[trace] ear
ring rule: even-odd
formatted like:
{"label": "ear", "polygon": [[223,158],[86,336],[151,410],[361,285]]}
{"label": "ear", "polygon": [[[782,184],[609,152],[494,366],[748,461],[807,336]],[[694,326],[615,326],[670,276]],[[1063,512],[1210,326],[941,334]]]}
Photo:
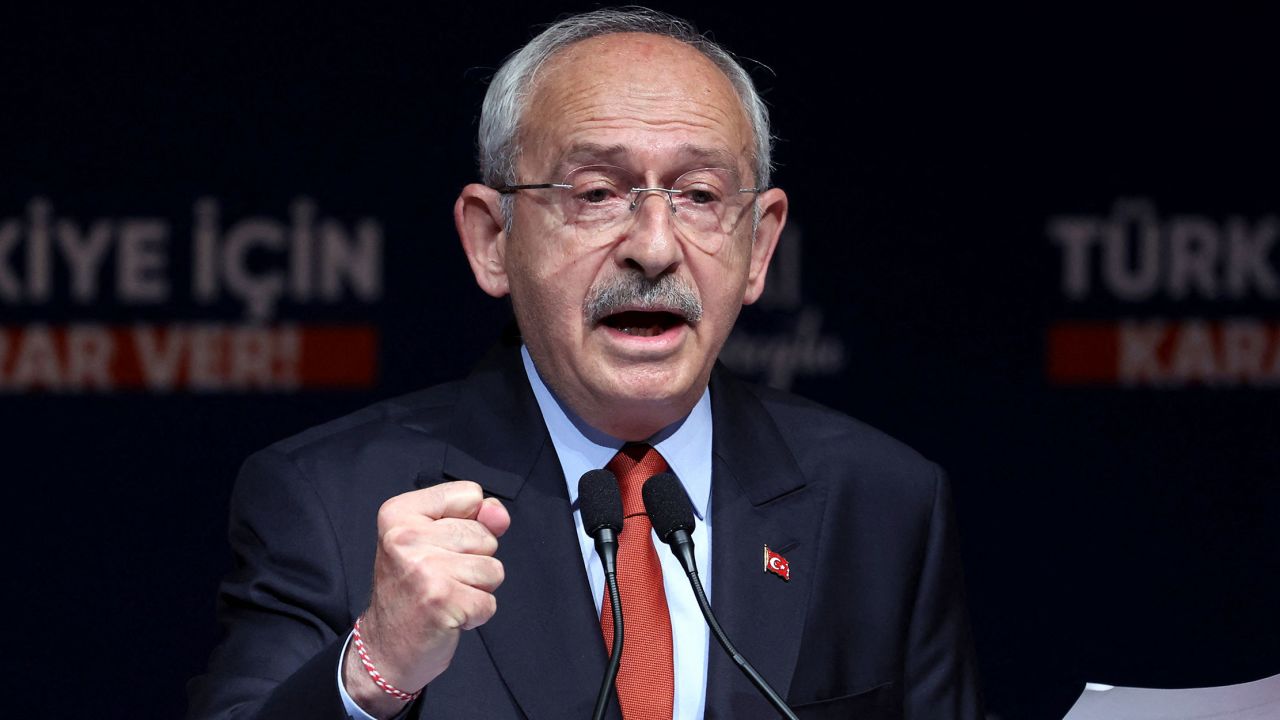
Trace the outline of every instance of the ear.
{"label": "ear", "polygon": [[758,300],[764,289],[769,264],[786,221],[788,202],[785,192],[778,188],[772,188],[760,194],[756,201],[761,209],[761,216],[751,248],[751,256],[743,304],[751,304]]}
{"label": "ear", "polygon": [[509,284],[504,262],[506,235],[497,191],[484,185],[472,183],[464,187],[455,203],[454,214],[456,228],[477,283],[483,291],[494,297],[503,297],[509,293]]}

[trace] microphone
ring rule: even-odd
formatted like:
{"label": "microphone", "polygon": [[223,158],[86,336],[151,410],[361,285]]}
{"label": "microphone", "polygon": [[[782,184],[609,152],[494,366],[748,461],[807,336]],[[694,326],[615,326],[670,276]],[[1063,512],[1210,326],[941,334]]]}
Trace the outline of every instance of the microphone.
{"label": "microphone", "polygon": [[796,716],[777,693],[736,649],[718,623],[707,600],[697,569],[694,554],[694,544],[691,536],[695,523],[692,507],[677,477],[668,471],[649,478],[642,488],[643,501],[655,532],[661,540],[671,546],[672,551],[689,578],[698,605],[715,638],[733,661],[783,718],[798,720]]}
{"label": "microphone", "polygon": [[598,694],[592,720],[602,720],[614,686],[620,665],[624,636],[624,624],[616,573],[617,535],[623,530],[623,513],[621,496],[615,475],[607,469],[590,470],[580,478],[578,489],[579,509],[584,530],[594,539],[596,550],[602,562],[613,620],[613,637],[612,652]]}

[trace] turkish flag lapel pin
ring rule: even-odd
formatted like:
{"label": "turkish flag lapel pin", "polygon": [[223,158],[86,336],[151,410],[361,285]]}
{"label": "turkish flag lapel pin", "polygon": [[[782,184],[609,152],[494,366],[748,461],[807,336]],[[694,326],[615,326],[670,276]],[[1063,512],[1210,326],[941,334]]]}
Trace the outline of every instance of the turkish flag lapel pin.
{"label": "turkish flag lapel pin", "polygon": [[790,569],[789,562],[780,554],[769,549],[768,545],[765,544],[763,558],[764,572],[774,574],[789,582],[790,576]]}

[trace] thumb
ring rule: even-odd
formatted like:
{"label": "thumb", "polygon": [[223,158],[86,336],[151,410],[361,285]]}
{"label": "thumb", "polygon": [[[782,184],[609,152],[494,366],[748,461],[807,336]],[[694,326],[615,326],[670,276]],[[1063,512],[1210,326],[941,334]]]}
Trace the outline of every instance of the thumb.
{"label": "thumb", "polygon": [[484,499],[477,513],[476,520],[486,527],[496,537],[500,537],[506,532],[510,525],[511,519],[507,510],[499,500],[493,497],[489,497]]}

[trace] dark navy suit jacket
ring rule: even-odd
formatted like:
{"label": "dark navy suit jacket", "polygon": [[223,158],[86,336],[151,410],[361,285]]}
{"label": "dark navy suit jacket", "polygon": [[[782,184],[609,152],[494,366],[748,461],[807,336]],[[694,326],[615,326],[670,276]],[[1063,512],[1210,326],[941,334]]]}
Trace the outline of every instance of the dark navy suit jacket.
{"label": "dark navy suit jacket", "polygon": [[[396,494],[454,479],[473,479],[504,502],[513,520],[498,553],[507,576],[497,593],[497,614],[483,627],[464,633],[453,661],[409,712],[410,717],[554,720],[589,717],[607,659],[576,536],[562,471],[514,347],[497,350],[467,379],[390,400],[280,442],[252,456],[243,467],[232,498],[230,536],[236,567],[220,587],[219,614],[229,634],[213,654],[208,672],[189,683],[191,718],[345,718],[335,679],[343,641],[370,594],[378,506]],[[712,494],[714,611],[737,647],[803,718],[981,718],[979,691],[946,480],[940,469],[904,445],[848,417],[797,397],[740,383],[718,367],[711,380],[714,433]],[[708,672],[706,718],[776,718],[736,666],[713,643]],[[762,569],[765,544],[791,562],[790,582]]]}

